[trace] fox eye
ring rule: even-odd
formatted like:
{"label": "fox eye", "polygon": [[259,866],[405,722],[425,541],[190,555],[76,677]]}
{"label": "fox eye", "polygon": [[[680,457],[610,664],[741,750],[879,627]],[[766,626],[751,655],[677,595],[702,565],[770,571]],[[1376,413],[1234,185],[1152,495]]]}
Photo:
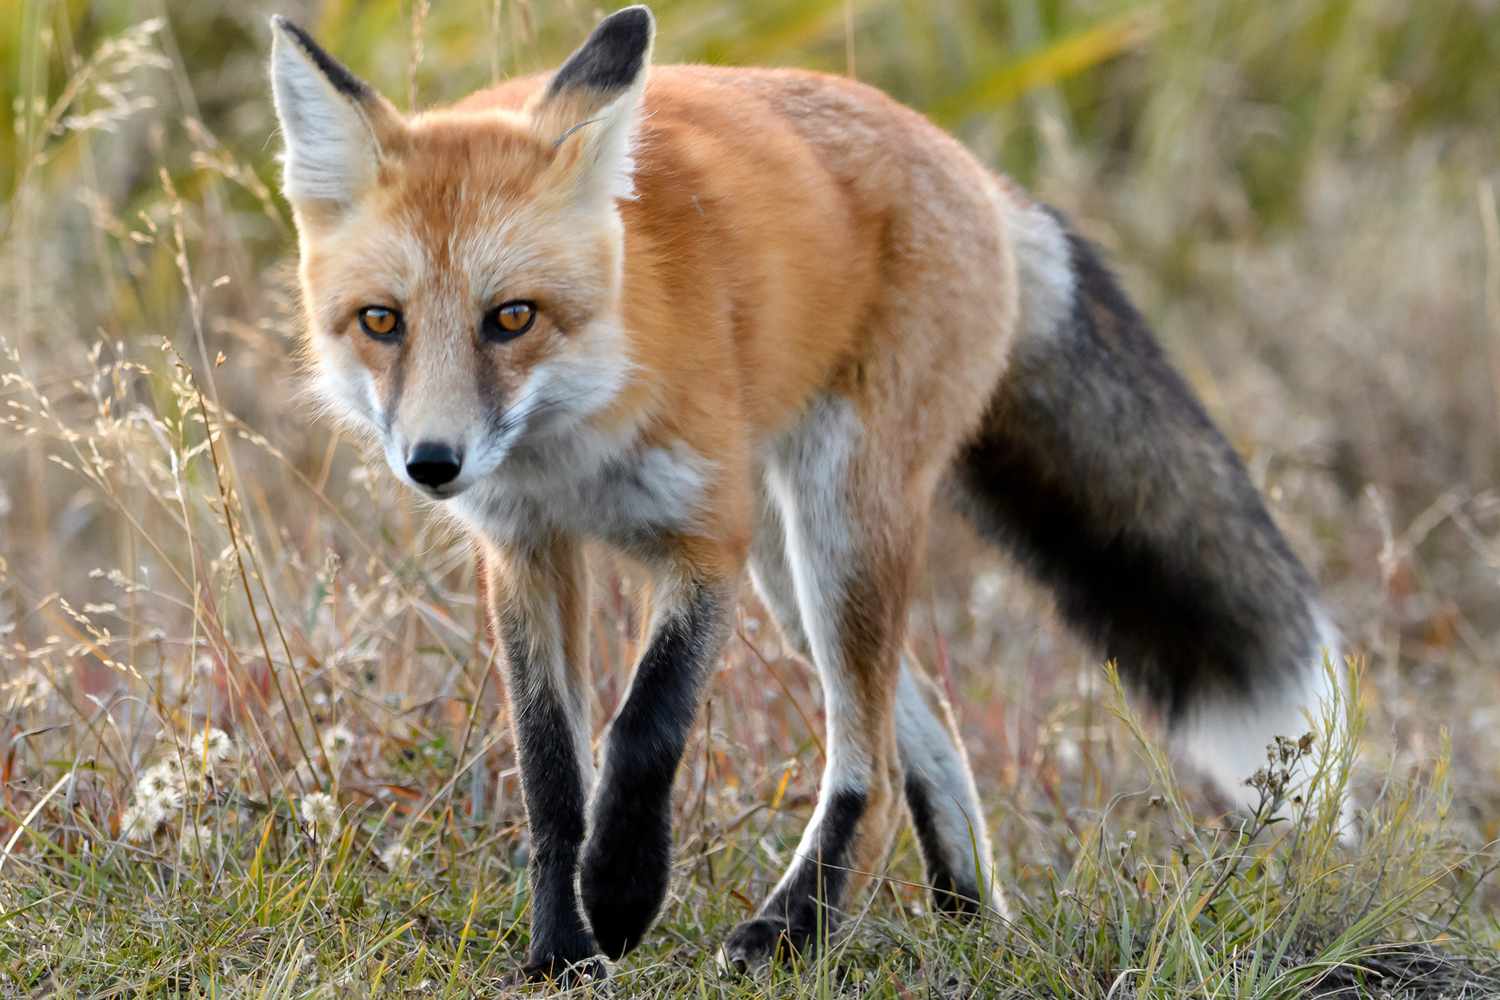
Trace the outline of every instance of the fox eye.
{"label": "fox eye", "polygon": [[378,341],[393,341],[399,337],[402,325],[401,314],[395,310],[379,306],[368,306],[360,309],[358,313],[359,323],[364,333]]}
{"label": "fox eye", "polygon": [[519,300],[511,300],[500,305],[485,316],[483,333],[486,339],[496,342],[505,342],[516,338],[528,331],[534,324],[537,312],[534,302]]}

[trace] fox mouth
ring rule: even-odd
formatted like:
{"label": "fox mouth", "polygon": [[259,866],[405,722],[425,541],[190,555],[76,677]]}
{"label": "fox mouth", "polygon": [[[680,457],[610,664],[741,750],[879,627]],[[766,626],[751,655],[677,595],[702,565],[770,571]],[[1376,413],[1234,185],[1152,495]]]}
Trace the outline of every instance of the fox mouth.
{"label": "fox mouth", "polygon": [[425,498],[438,501],[450,500],[462,493],[468,488],[469,484],[451,484],[439,487],[432,487],[414,484],[414,489]]}

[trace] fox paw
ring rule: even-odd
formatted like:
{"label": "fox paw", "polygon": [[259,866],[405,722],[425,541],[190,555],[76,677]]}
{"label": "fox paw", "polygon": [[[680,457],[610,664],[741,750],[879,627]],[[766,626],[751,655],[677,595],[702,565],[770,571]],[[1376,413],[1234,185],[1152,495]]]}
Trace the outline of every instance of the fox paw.
{"label": "fox paw", "polygon": [[649,872],[639,880],[624,881],[602,877],[585,869],[582,885],[582,894],[586,912],[601,950],[612,959],[618,960],[637,945],[651,925],[666,894],[667,874],[664,866],[661,872]]}
{"label": "fox paw", "polygon": [[744,975],[773,961],[788,962],[794,957],[806,954],[814,944],[811,930],[791,926],[787,921],[766,917],[760,917],[738,924],[730,933],[719,950],[718,961],[721,970],[731,974]]}
{"label": "fox paw", "polygon": [[647,808],[638,803],[627,809],[620,806],[615,795],[605,794],[596,821],[597,826],[585,849],[580,872],[580,889],[582,902],[596,941],[604,953],[616,961],[636,946],[654,921],[667,895],[670,878],[670,822],[665,801]]}

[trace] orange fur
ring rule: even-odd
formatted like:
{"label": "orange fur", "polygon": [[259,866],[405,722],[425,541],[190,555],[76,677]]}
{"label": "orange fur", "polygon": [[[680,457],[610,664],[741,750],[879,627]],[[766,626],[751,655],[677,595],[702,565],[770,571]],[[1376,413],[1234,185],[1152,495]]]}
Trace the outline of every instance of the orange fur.
{"label": "orange fur", "polygon": [[[349,406],[376,428],[397,475],[416,441],[443,440],[487,457],[451,507],[484,541],[493,606],[509,623],[511,659],[570,660],[550,673],[564,703],[580,701],[582,648],[576,536],[598,536],[656,567],[655,644],[676,649],[672,623],[705,613],[704,644],[728,631],[725,615],[764,522],[764,491],[780,492],[785,539],[811,576],[793,597],[788,569],[764,565],[783,579],[784,629],[814,637],[805,650],[824,675],[834,754],[811,839],[822,821],[850,827],[828,844],[856,873],[878,870],[900,817],[903,785],[895,715],[905,616],[933,495],[956,450],[978,424],[1005,364],[1019,310],[1015,266],[1004,223],[1007,205],[1025,204],[944,133],[875,90],[845,79],[800,71],[655,66],[644,86],[598,87],[588,81],[611,68],[579,64],[576,87],[557,89],[545,78],[520,79],[401,121],[380,98],[354,91],[370,130],[344,142],[379,157],[373,179],[334,204],[297,204],[311,354]],[[512,299],[536,303],[536,327],[510,343],[486,343],[478,334],[484,313]],[[545,388],[552,411],[570,413],[566,430],[504,442],[507,419]],[[567,900],[550,896],[538,963],[576,947]],[[370,304],[401,311],[405,329],[398,343],[360,335],[356,314]],[[968,776],[945,712],[929,727],[947,747],[929,750]],[[834,800],[852,788],[861,804],[856,814]],[[796,907],[806,905],[803,888],[775,893]],[[785,884],[806,885],[795,864]],[[528,665],[522,686],[541,683]]]}
{"label": "orange fur", "polygon": [[[998,184],[959,146],[924,120],[864,85],[811,72],[654,67],[638,142],[637,199],[619,205],[624,232],[620,310],[635,371],[630,383],[596,423],[640,426],[643,441],[679,440],[721,464],[721,477],[704,520],[725,539],[729,573],[743,547],[753,449],[788,425],[813,394],[833,389],[873,416],[893,407],[904,417],[882,449],[896,463],[939,452],[976,422],[1003,358],[1013,291],[1002,282],[973,305],[973,323],[951,311],[957,301],[940,293],[902,298],[902,286],[968,291],[978,280],[957,272],[964,258],[1003,260],[1005,251],[996,208]],[[377,262],[405,240],[419,248],[429,286],[473,266],[450,256],[467,235],[477,242],[504,214],[512,244],[526,247],[534,261],[505,275],[505,292],[537,298],[544,326],[608,310],[609,242],[566,210],[564,153],[550,150],[520,111],[544,81],[529,77],[474,95],[448,110],[426,112],[405,123],[391,143],[376,197],[338,224],[305,234],[303,275],[316,328],[350,335],[358,306],[392,300],[392,284]],[[500,391],[513,390],[530,367],[567,346],[551,326],[516,343],[494,367]],[[427,330],[415,316],[414,338],[463,337],[469,330]],[[962,355],[979,377],[963,378],[953,365],[922,362]],[[381,352],[361,343],[359,357],[379,376]],[[917,396],[943,400],[942,406],[910,406]],[[406,295],[419,301],[429,289],[418,286]]]}

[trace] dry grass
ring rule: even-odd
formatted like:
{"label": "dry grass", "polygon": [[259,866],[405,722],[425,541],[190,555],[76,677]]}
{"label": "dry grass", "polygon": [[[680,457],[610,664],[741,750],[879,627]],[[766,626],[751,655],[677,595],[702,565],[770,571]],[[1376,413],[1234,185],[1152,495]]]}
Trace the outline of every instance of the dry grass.
{"label": "dry grass", "polygon": [[[1491,871],[1500,829],[1500,501],[1500,232],[1493,193],[1500,9],[1483,0],[1316,2],[1047,0],[761,4],[679,0],[658,4],[661,56],[849,67],[951,125],[982,155],[1071,212],[1111,251],[1129,286],[1245,457],[1365,658],[1363,756],[1350,781],[1366,813],[1359,847],[1335,845],[1326,820],[1245,836],[1220,826],[1202,789],[1172,780],[1118,706],[1102,667],[1057,629],[1043,600],[951,525],[934,538],[928,586],[911,619],[915,648],[947,678],[961,711],[1016,911],[1011,921],[953,928],[924,913],[915,846],[903,837],[887,881],[821,960],[766,984],[720,983],[709,960],[718,939],[775,878],[811,805],[822,755],[817,688],[748,602],[679,778],[678,870],[670,909],[648,947],[621,965],[621,995],[1131,996],[1484,995],[1499,989],[1484,958],[1500,941]],[[285,261],[293,240],[275,185],[262,11],[245,4],[26,1],[0,29],[3,94],[0,409],[0,995],[364,996],[485,993],[511,971],[525,948],[524,827],[492,649],[483,643],[466,546],[300,401]],[[331,2],[309,17],[333,49],[390,93],[434,100],[555,61],[592,20],[588,4]],[[594,616],[599,719],[616,703],[634,652],[632,568],[600,557]]]}

